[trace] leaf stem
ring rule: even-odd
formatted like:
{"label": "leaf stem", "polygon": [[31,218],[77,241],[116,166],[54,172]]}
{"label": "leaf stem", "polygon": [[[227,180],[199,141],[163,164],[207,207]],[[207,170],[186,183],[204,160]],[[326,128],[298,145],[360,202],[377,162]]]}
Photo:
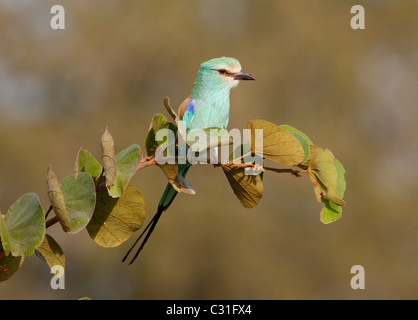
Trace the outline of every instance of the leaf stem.
{"label": "leaf stem", "polygon": [[243,155],[238,158],[234,159],[229,162],[229,164],[232,164],[236,161],[243,159],[243,158],[249,156],[247,155],[251,155],[252,151],[251,149],[250,151]]}
{"label": "leaf stem", "polygon": [[156,158],[154,157],[146,157],[142,159],[141,158],[140,164],[137,169],[137,171],[138,171],[144,168],[152,165],[156,165],[157,163]]}
{"label": "leaf stem", "polygon": [[0,252],[0,260],[4,258],[5,256],[5,252],[6,251],[2,250]]}
{"label": "leaf stem", "polygon": [[264,166],[262,167],[264,170],[271,171],[279,173],[290,173],[298,178],[303,177],[299,174],[303,172],[302,171],[290,169],[281,169],[279,168],[267,167]]}
{"label": "leaf stem", "polygon": [[96,191],[97,191],[100,179],[103,177],[105,170],[103,167],[100,175],[97,179],[97,181],[95,187]]}
{"label": "leaf stem", "polygon": [[104,175],[105,174],[105,170],[103,167],[100,175],[97,179],[96,183],[95,188],[96,193],[102,189],[106,187],[106,181],[104,181],[100,182],[100,181]]}
{"label": "leaf stem", "polygon": [[[279,168],[269,167],[263,166],[260,168],[264,171],[271,171],[279,173],[290,173],[298,178],[301,177],[300,173],[304,173],[308,171],[304,170],[301,170],[301,171],[288,168],[283,169]],[[231,164],[225,164],[217,163],[219,164],[214,164],[215,167],[226,165],[233,168],[242,168],[253,167],[256,165],[252,163]]]}
{"label": "leaf stem", "polygon": [[46,224],[45,228],[49,228],[51,226],[55,224],[59,221],[57,217],[55,215],[54,217],[47,221],[46,220]]}
{"label": "leaf stem", "polygon": [[96,186],[95,191],[97,192],[106,187],[106,181],[103,181],[103,182],[96,184]]}
{"label": "leaf stem", "polygon": [[51,211],[52,211],[53,207],[51,204],[45,215],[45,219],[47,219],[48,216]]}
{"label": "leaf stem", "polygon": [[[304,170],[284,169],[269,167],[262,166],[261,168],[265,171],[271,171],[279,173],[290,173],[295,176],[297,177],[301,177],[300,173],[304,173],[308,171]],[[231,161],[228,163],[217,163],[213,164],[215,168],[216,167],[217,167],[225,165],[235,168],[242,168],[253,167],[256,165],[252,163],[245,163],[235,164]],[[138,171],[146,167],[157,164],[156,158],[154,157],[146,157],[141,160],[137,170]],[[242,159],[242,158],[251,153],[251,151],[246,154],[240,157],[241,158],[234,159],[237,160]],[[100,189],[101,185],[100,183],[96,188],[96,191]],[[178,157],[175,158],[178,159]]]}

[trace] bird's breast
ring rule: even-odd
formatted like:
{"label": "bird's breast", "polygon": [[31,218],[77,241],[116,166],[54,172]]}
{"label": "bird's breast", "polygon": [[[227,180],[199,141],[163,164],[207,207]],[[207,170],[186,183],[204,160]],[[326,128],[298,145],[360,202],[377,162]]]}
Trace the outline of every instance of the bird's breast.
{"label": "bird's breast", "polygon": [[194,108],[194,115],[193,119],[191,123],[190,129],[202,129],[211,127],[215,127],[226,128],[228,123],[229,107],[229,99],[227,102],[219,103],[203,104],[198,101],[195,101]]}

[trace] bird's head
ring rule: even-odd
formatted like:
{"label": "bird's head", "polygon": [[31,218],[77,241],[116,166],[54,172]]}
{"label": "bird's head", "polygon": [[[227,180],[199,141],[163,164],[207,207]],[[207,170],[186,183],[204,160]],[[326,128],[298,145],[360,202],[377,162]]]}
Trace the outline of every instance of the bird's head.
{"label": "bird's head", "polygon": [[230,89],[238,85],[240,80],[255,80],[255,77],[250,74],[243,71],[239,62],[236,58],[226,57],[218,58],[212,59],[201,64],[198,74],[197,80],[201,86],[208,90],[213,89]]}

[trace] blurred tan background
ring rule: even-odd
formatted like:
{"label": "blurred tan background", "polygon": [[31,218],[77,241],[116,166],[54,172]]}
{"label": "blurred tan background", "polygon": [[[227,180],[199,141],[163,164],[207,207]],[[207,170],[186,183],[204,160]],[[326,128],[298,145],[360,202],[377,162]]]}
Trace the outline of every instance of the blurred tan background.
{"label": "blurred tan background", "polygon": [[[66,290],[51,290],[51,275],[46,264],[34,256],[28,257],[20,270],[10,280],[0,284],[0,299],[77,299],[84,296],[98,299],[418,299],[418,214],[417,210],[418,174],[414,166],[417,162],[418,92],[418,2],[387,0],[361,1],[366,11],[366,30],[352,30],[350,8],[360,1],[248,1],[241,0],[159,1],[63,1],[0,0],[0,207],[3,212],[23,193],[37,192],[46,210],[49,206],[45,190],[46,168],[51,163],[60,181],[72,171],[77,152],[82,146],[100,158],[100,137],[108,125],[119,151],[133,143],[143,144],[150,120],[155,113],[164,111],[162,100],[168,95],[175,109],[190,92],[199,63],[215,57],[232,56],[240,60],[244,70],[255,75],[258,81],[243,83],[231,93],[230,128],[243,128],[250,119],[264,119],[280,124],[289,124],[305,132],[318,146],[330,148],[346,169],[347,188],[342,220],[324,226],[318,219],[322,206],[316,202],[309,179],[269,173],[265,175],[265,192],[260,204],[251,211],[240,206],[221,170],[206,166],[193,167],[187,178],[197,192],[196,196],[180,195],[163,217],[138,261],[129,267],[120,261],[134,239],[115,249],[105,249],[96,245],[84,231],[76,235],[65,235],[57,224],[47,230],[60,244],[66,255]],[[166,182],[161,170],[153,167],[138,173],[132,181],[146,197],[147,223],[154,213]],[[62,4],[66,11],[66,30],[52,30],[50,9],[53,4]],[[366,289],[356,291],[350,288],[351,266],[363,265],[366,273]]]}

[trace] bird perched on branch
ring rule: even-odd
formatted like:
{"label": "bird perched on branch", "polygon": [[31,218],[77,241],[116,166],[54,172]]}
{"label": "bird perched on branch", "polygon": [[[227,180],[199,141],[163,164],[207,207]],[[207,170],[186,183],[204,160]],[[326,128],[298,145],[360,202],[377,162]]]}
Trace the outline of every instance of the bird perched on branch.
{"label": "bird perched on branch", "polygon": [[[226,129],[229,121],[229,111],[230,107],[229,96],[230,91],[233,87],[237,86],[240,80],[255,80],[255,77],[248,73],[242,71],[239,61],[234,58],[228,57],[223,57],[210,60],[201,64],[190,96],[180,105],[178,112],[179,118],[184,122],[186,129],[186,133],[194,129],[204,129],[214,127]],[[158,221],[162,214],[171,204],[178,192],[168,183],[159,203],[157,211],[155,215],[125,256],[123,260],[124,261],[145,233],[145,237],[130,264],[134,262],[143,248],[153,231]],[[190,169],[191,164],[178,164],[178,174],[184,178]]]}

